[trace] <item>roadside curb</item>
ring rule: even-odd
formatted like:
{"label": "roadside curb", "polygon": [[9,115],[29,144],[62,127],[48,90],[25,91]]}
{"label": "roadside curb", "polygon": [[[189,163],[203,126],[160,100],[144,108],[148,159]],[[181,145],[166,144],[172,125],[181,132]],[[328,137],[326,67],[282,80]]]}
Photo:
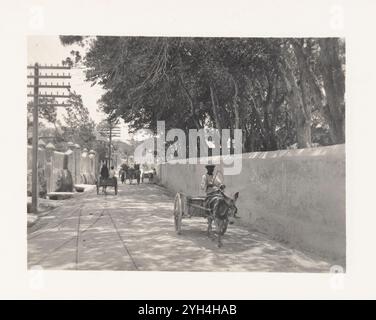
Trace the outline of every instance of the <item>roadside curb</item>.
{"label": "roadside curb", "polygon": [[31,213],[27,213],[27,227],[28,229],[34,226],[39,222],[40,218],[41,218],[50,214],[56,209],[64,205],[63,203],[58,205],[58,201],[59,202],[65,201],[63,202],[68,203],[75,199],[78,199],[86,195],[91,192],[95,189],[95,185],[87,185],[87,187],[84,192],[75,192],[72,198],[71,198],[64,200],[51,200],[49,201],[55,202],[55,206],[45,210],[38,212],[38,214]]}

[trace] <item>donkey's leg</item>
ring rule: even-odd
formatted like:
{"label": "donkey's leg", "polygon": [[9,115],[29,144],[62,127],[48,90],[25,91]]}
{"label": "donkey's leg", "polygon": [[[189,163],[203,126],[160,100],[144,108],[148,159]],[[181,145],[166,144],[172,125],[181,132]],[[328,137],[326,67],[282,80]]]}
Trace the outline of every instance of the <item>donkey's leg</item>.
{"label": "donkey's leg", "polygon": [[217,244],[219,248],[222,247],[223,243],[222,245],[221,236],[221,235],[219,232],[218,237],[218,244]]}
{"label": "donkey's leg", "polygon": [[221,236],[222,238],[222,227],[223,221],[222,219],[218,219],[217,223],[218,231],[217,229],[218,241],[218,247],[221,247],[222,245]]}
{"label": "donkey's leg", "polygon": [[209,215],[208,220],[208,224],[207,235],[210,239],[211,236],[212,228],[212,223],[213,221],[211,217]]}
{"label": "donkey's leg", "polygon": [[218,238],[217,239],[217,243],[218,247],[221,247],[222,245],[222,237],[223,233],[222,232],[224,220],[221,219],[217,217],[215,219],[216,233]]}

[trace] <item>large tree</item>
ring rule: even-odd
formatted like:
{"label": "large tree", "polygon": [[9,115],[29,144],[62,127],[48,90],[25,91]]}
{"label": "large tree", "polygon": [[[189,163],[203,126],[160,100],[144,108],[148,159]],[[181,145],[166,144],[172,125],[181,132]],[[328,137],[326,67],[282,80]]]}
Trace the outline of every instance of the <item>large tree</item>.
{"label": "large tree", "polygon": [[[81,63],[86,69],[86,79],[94,84],[100,84],[106,91],[100,101],[101,108],[111,119],[122,118],[134,130],[144,128],[156,130],[157,120],[164,120],[167,128],[179,128],[186,131],[191,128],[215,127],[219,130],[226,128],[240,128],[243,132],[243,151],[284,149],[296,143],[299,148],[309,147],[315,144],[344,143],[344,131],[345,116],[344,107],[344,41],[336,38],[321,39],[303,38],[159,38],[137,37],[100,37],[91,38],[90,46],[83,57],[75,52],[69,63]],[[75,42],[84,43],[85,37],[61,37],[62,42],[68,45]]]}

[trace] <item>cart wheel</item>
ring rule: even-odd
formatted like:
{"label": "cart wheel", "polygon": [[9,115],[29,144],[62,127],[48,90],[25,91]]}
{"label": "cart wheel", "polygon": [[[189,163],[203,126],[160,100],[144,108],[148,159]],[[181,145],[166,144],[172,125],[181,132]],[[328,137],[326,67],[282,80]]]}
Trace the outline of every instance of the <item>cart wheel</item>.
{"label": "cart wheel", "polygon": [[181,234],[182,215],[183,215],[182,201],[180,193],[177,193],[175,197],[174,204],[174,216],[175,230],[177,234]]}

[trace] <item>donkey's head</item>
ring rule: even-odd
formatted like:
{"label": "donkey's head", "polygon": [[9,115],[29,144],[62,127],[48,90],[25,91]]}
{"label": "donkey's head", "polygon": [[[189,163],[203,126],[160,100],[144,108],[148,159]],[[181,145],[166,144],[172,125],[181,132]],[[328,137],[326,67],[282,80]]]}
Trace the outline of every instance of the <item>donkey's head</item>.
{"label": "donkey's head", "polygon": [[236,206],[236,202],[239,196],[239,192],[235,192],[233,196],[229,197],[225,197],[225,200],[228,206],[228,216],[233,217],[235,217],[237,213],[237,209],[238,210]]}
{"label": "donkey's head", "polygon": [[217,202],[215,210],[216,214],[217,217],[220,218],[224,219],[228,217],[232,217],[236,216],[237,211],[236,202],[238,198],[240,192],[236,192],[233,196],[224,195],[223,199],[221,199]]}

